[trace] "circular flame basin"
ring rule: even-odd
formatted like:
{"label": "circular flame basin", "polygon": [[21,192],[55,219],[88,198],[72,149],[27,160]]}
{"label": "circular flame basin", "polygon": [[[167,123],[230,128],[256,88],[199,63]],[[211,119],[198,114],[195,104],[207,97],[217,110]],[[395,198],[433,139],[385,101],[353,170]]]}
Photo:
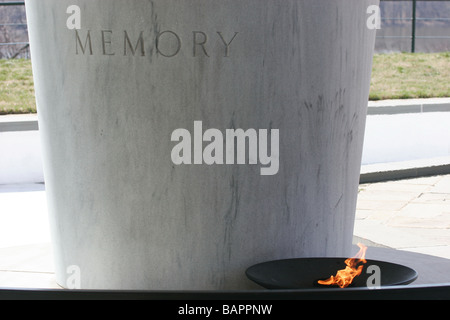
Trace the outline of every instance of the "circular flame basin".
{"label": "circular flame basin", "polygon": [[[321,258],[301,258],[277,260],[270,261],[257,264],[250,267],[246,270],[246,274],[249,279],[267,289],[310,289],[333,288],[340,288],[336,285],[322,285],[317,282],[320,280],[325,280],[336,274],[340,270],[346,267],[345,260],[349,258],[319,257]],[[366,259],[361,274],[353,279],[352,283],[347,287],[367,287],[373,284],[374,277],[378,276],[380,286],[388,286],[409,284],[417,279],[418,273],[414,270],[405,266],[388,262],[376,260]],[[376,276],[372,270],[367,268],[374,265],[378,267]]]}

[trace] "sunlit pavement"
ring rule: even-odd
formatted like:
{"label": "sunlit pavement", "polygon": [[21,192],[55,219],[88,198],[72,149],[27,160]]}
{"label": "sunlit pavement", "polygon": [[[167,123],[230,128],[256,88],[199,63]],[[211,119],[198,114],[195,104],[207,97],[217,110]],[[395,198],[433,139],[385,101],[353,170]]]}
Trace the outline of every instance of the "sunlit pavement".
{"label": "sunlit pavement", "polygon": [[0,185],[0,287],[27,288],[59,288],[55,281],[52,252],[47,211],[45,189],[44,184],[23,184],[19,185]]}
{"label": "sunlit pavement", "polygon": [[368,240],[375,244],[392,248],[427,254],[450,259],[450,175],[434,176],[384,182],[361,184],[358,196],[354,235]]}

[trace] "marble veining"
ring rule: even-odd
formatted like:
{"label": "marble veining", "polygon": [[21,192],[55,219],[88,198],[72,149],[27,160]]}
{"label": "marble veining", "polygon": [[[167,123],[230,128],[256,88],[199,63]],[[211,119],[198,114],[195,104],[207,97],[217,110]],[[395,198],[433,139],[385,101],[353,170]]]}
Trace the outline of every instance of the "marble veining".
{"label": "marble veining", "polygon": [[[74,275],[68,272],[68,266],[78,266],[80,287],[88,289],[247,289],[257,287],[245,277],[245,269],[255,263],[280,258],[345,255],[350,254],[375,32],[366,28],[367,8],[377,0],[287,0],[280,2],[269,0],[100,0],[27,0],[26,5],[47,191],[58,284],[67,287]],[[202,121],[204,132],[226,134],[228,129],[279,129],[279,170],[273,175],[260,175],[261,163],[251,164],[248,155],[243,164],[175,164],[170,157],[176,142],[170,139],[176,129],[190,130],[195,154],[194,140],[203,148],[213,142],[204,140],[193,132],[194,121]],[[66,28],[67,8],[76,3],[81,11],[81,29]]]}

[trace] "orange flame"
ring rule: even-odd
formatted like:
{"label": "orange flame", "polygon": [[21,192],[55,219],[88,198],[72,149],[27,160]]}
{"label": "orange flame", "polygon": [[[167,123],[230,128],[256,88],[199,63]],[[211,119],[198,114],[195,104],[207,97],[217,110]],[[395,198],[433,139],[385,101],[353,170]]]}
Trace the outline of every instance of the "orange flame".
{"label": "orange flame", "polygon": [[363,268],[363,264],[356,267],[359,263],[366,263],[365,255],[367,247],[358,242],[359,251],[353,258],[349,258],[345,260],[346,268],[338,271],[337,272],[336,276],[332,276],[326,280],[319,280],[318,283],[322,285],[337,285],[341,288],[345,288],[352,283],[353,279],[361,274]]}

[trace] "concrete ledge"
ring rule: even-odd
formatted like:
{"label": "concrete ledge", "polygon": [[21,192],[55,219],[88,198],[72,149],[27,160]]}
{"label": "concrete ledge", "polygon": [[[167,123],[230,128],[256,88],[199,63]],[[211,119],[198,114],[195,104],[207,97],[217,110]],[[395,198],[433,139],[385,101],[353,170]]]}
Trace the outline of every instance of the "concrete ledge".
{"label": "concrete ledge", "polygon": [[271,305],[280,303],[279,308],[272,308],[278,310],[282,310],[282,314],[298,312],[300,300],[432,300],[450,300],[450,283],[441,283],[428,285],[402,285],[381,287],[375,290],[364,287],[350,287],[343,289],[337,288],[305,289],[269,290],[265,289],[232,291],[213,290],[209,291],[182,291],[174,290],[170,291],[108,290],[83,290],[77,289],[69,290],[25,288],[0,288],[0,300],[147,300],[153,312],[173,310],[183,303],[176,301],[203,300],[201,304],[212,308],[217,305],[215,300],[270,300]]}
{"label": "concrete ledge", "polygon": [[17,115],[6,115],[0,116],[0,132],[23,131],[34,131],[39,129],[37,115],[35,114],[19,114]]}
{"label": "concrete ledge", "polygon": [[438,157],[440,158],[424,159],[401,162],[397,162],[377,164],[365,165],[361,167],[360,183],[368,183],[411,178],[436,175],[449,174],[450,172],[450,157]]}
{"label": "concrete ledge", "polygon": [[395,114],[410,113],[435,112],[450,112],[450,98],[427,98],[425,99],[395,99],[391,100],[369,101],[367,115]]}

